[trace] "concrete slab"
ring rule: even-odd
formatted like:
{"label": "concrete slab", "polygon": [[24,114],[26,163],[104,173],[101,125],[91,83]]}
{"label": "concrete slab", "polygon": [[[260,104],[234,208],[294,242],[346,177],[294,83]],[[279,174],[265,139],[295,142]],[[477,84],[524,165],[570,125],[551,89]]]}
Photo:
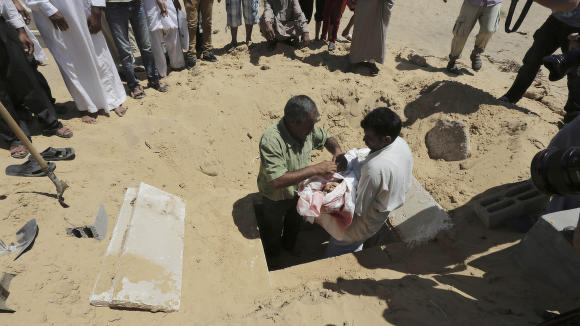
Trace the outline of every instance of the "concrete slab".
{"label": "concrete slab", "polygon": [[185,208],[185,202],[178,197],[146,184],[141,183],[135,203],[132,219],[128,229],[121,259],[114,283],[114,291],[111,306],[169,312],[179,310],[181,297]]}
{"label": "concrete slab", "polygon": [[537,189],[530,180],[525,181],[512,184],[499,188],[497,192],[487,196],[484,196],[475,200],[473,207],[476,213],[483,223],[488,228],[494,228],[502,225],[507,219],[539,213],[544,210],[549,201],[549,197]]}
{"label": "concrete slab", "polygon": [[514,252],[514,258],[519,265],[527,272],[535,277],[560,289],[565,292],[575,296],[580,297],[580,258],[580,254],[562,234],[561,231],[568,227],[576,227],[580,214],[580,208],[552,213],[542,216],[527,234]]}
{"label": "concrete slab", "polygon": [[389,221],[398,233],[401,239],[407,246],[412,247],[433,239],[440,231],[450,229],[453,225],[449,215],[419,183],[414,177],[411,187],[406,196],[405,202],[403,206],[390,213]]}
{"label": "concrete slab", "polygon": [[113,286],[113,282],[119,264],[120,256],[122,252],[126,231],[133,215],[133,204],[137,195],[137,188],[128,188],[125,194],[124,200],[115,226],[98,275],[90,297],[90,304],[96,306],[109,306],[112,300],[114,290]]}

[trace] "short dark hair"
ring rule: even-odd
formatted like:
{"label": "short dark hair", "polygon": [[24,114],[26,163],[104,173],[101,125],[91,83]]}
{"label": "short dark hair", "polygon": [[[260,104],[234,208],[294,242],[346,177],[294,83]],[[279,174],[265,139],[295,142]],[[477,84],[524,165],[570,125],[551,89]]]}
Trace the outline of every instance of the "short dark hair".
{"label": "short dark hair", "polygon": [[399,136],[401,130],[402,124],[400,117],[396,113],[390,109],[386,107],[379,107],[367,114],[361,122],[361,127],[364,129],[370,129],[376,134],[380,136],[390,136],[393,141]]}
{"label": "short dark hair", "polygon": [[284,117],[295,120],[300,123],[307,119],[310,113],[313,112],[316,119],[319,117],[319,113],[315,103],[311,98],[305,95],[298,95],[292,97],[287,103],[284,109]]}

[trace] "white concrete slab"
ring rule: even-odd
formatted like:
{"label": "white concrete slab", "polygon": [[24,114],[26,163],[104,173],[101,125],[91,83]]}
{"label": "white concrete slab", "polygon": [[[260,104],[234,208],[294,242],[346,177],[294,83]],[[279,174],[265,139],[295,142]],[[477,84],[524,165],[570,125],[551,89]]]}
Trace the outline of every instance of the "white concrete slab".
{"label": "white concrete slab", "polygon": [[109,306],[111,302],[114,290],[113,285],[114,278],[117,271],[125,237],[126,231],[133,215],[133,204],[137,195],[137,188],[128,188],[125,194],[124,200],[119,213],[116,224],[113,230],[109,244],[102,262],[101,268],[97,277],[90,299],[91,305],[98,306]]}
{"label": "white concrete slab", "polygon": [[405,202],[403,206],[390,213],[389,221],[398,233],[401,238],[409,247],[413,247],[430,240],[434,238],[440,231],[450,229],[453,225],[449,215],[419,183],[414,177],[411,188],[406,195]]}
{"label": "white concrete slab", "polygon": [[185,202],[178,197],[146,184],[141,183],[135,203],[132,219],[128,229],[121,259],[114,283],[114,292],[111,305],[119,307],[143,309],[154,311],[178,311],[180,306],[182,278]]}

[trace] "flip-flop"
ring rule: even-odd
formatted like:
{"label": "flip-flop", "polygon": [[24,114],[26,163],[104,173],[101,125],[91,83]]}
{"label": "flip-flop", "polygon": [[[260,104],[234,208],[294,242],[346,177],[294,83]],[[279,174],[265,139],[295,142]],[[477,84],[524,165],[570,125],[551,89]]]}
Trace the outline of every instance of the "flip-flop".
{"label": "flip-flop", "polygon": [[[5,171],[6,175],[11,176],[34,177],[42,177],[48,175],[40,166],[35,160],[29,160],[21,165],[13,165],[7,166]],[[56,166],[53,162],[48,162],[49,170],[54,171]]]}
{"label": "flip-flop", "polygon": [[62,138],[72,138],[73,135],[72,130],[70,134],[66,135],[62,134],[58,134],[58,130],[65,128],[64,126],[56,129],[49,129],[42,131],[43,135],[48,136],[56,136]]}
{"label": "flip-flop", "polygon": [[146,95],[142,87],[141,86],[137,86],[136,88],[131,91],[131,97],[134,99],[141,99],[145,97]]}
{"label": "flip-flop", "polygon": [[50,147],[40,153],[43,158],[47,161],[55,161],[72,160],[76,157],[74,149],[69,147],[63,148],[54,148]]}
{"label": "flip-flop", "polygon": [[[28,156],[29,152],[26,148],[23,145],[24,151],[16,151],[12,152],[13,148],[10,148],[11,153],[11,157],[17,159],[22,159]],[[18,147],[17,145],[16,147]],[[18,154],[19,153],[21,154]]]}

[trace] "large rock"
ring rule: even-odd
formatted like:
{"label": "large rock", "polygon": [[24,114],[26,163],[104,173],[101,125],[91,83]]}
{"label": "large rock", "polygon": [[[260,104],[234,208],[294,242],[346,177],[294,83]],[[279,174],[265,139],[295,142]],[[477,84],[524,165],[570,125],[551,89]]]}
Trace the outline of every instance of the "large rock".
{"label": "large rock", "polygon": [[428,149],[429,157],[433,159],[442,159],[448,161],[453,161],[464,160],[470,156],[470,152],[469,133],[466,125],[460,121],[447,119],[443,120],[438,120],[434,128],[429,131],[426,136],[426,145]]}

